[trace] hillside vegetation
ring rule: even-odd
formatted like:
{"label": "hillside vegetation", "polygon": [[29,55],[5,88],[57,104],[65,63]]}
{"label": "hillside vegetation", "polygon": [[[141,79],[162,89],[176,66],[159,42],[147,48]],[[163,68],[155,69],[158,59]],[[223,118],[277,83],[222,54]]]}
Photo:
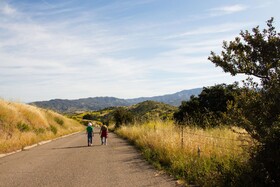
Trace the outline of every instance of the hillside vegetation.
{"label": "hillside vegetation", "polygon": [[173,114],[177,108],[175,107],[164,103],[152,101],[145,101],[138,104],[132,106],[128,108],[128,111],[132,113],[138,120],[139,121],[137,122],[145,120],[144,121],[155,119],[163,119],[163,120],[172,118]]}
{"label": "hillside vegetation", "polygon": [[92,111],[75,114],[70,117],[78,121],[87,123],[87,120],[97,121],[95,122],[99,123],[106,123],[107,125],[117,123],[123,124],[144,122],[157,119],[164,120],[169,120],[173,118],[173,114],[178,108],[164,103],[153,101],[145,101],[131,106],[125,107],[112,107],[97,111]]}
{"label": "hillside vegetation", "polygon": [[231,128],[227,127],[204,129],[185,126],[180,128],[170,121],[166,121],[164,122],[159,120],[157,121],[152,121],[142,124],[138,124],[126,126],[122,126],[116,130],[117,134],[118,134],[134,143],[143,153],[144,157],[159,169],[164,169],[177,178],[186,180],[188,184],[193,184],[201,186],[242,186],[242,183],[238,183],[242,176],[242,172],[246,169],[247,165],[245,164],[249,158],[248,148],[252,145],[250,136],[244,130],[237,128],[233,129],[240,133],[235,133]]}
{"label": "hillside vegetation", "polygon": [[5,101],[0,99],[0,153],[5,153],[20,149],[24,147],[38,142],[55,138],[64,135],[83,130],[85,128],[76,121],[63,116],[52,111],[38,108],[29,105]]}

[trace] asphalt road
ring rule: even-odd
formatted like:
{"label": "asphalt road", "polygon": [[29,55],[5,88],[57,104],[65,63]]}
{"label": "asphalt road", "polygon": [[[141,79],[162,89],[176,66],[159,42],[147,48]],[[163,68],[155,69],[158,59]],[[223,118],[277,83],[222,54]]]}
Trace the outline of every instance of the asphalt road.
{"label": "asphalt road", "polygon": [[53,187],[60,186],[90,186],[115,187],[119,186],[123,187],[127,186],[131,187],[140,186],[158,186],[163,187],[172,186],[176,186],[176,181],[170,177],[157,171],[150,165],[146,161],[141,158],[141,154],[125,141],[117,137],[115,134],[109,133],[108,145],[100,145],[99,135],[95,131],[95,136],[93,140],[93,146],[87,147],[86,133],[80,133],[64,138],[56,140],[40,146],[1,158],[0,159],[0,186],[5,187],[16,186],[14,187],[24,186],[28,187],[49,186]]}

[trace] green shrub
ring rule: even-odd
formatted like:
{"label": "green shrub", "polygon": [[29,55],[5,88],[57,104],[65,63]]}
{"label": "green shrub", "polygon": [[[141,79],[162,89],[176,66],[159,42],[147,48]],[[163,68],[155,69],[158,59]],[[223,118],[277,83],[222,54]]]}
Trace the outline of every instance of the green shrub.
{"label": "green shrub", "polygon": [[38,136],[38,134],[42,134],[45,133],[45,129],[43,128],[37,128],[39,129],[34,129],[34,131]]}
{"label": "green shrub", "polygon": [[50,130],[55,134],[57,134],[57,128],[55,126],[51,125],[50,126]]}
{"label": "green shrub", "polygon": [[64,125],[64,121],[61,119],[57,117],[54,118],[54,119],[56,123],[62,126]]}
{"label": "green shrub", "polygon": [[114,120],[116,124],[115,125],[116,128],[118,128],[122,125],[127,125],[133,122],[134,121],[134,117],[130,111],[124,108],[120,107],[115,110],[113,114]]}
{"label": "green shrub", "polygon": [[92,114],[85,114],[82,119],[91,120],[97,120],[97,116],[96,116]]}
{"label": "green shrub", "polygon": [[24,132],[30,131],[30,128],[28,124],[20,122],[20,123],[17,124],[17,127],[19,131]]}

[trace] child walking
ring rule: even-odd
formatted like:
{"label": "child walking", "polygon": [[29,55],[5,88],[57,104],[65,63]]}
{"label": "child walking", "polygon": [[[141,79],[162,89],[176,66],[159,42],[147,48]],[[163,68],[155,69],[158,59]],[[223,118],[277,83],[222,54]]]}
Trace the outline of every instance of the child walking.
{"label": "child walking", "polygon": [[89,122],[87,127],[86,130],[87,132],[88,146],[92,146],[93,131],[93,128],[92,123]]}
{"label": "child walking", "polygon": [[101,145],[107,145],[108,130],[107,126],[103,124],[100,130],[101,140]]}

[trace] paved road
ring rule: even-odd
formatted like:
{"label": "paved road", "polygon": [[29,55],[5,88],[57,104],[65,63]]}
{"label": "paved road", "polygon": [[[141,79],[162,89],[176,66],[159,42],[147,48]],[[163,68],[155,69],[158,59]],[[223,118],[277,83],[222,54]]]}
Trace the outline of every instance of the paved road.
{"label": "paved road", "polygon": [[105,187],[110,186],[114,187],[121,186],[123,187],[128,186],[159,186],[163,187],[172,186],[176,186],[175,180],[163,174],[158,174],[158,171],[144,161],[138,151],[136,150],[125,141],[117,137],[115,134],[109,133],[109,141],[108,145],[100,145],[99,136],[95,134],[93,146],[88,148],[85,133],[79,133],[65,138],[59,139],[43,145],[5,157],[0,158],[0,186],[7,187],[13,186],[17,187],[22,186],[31,187],[46,186],[50,186],[54,187],[59,186],[92,186],[96,187],[101,186]]}

